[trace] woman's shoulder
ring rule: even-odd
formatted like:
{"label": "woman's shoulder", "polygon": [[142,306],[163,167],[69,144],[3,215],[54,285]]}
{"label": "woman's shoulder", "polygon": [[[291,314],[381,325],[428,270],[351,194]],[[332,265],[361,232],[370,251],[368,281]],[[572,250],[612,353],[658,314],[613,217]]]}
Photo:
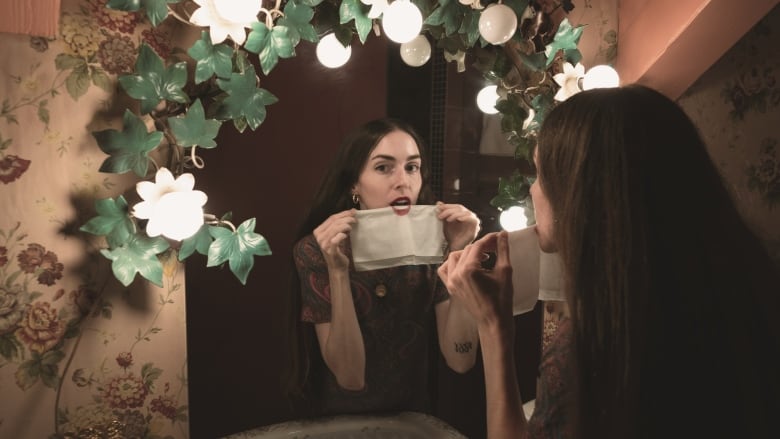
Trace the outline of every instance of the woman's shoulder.
{"label": "woman's shoulder", "polygon": [[304,236],[296,241],[293,246],[294,252],[303,251],[314,248],[319,249],[319,247],[313,234],[309,234]]}

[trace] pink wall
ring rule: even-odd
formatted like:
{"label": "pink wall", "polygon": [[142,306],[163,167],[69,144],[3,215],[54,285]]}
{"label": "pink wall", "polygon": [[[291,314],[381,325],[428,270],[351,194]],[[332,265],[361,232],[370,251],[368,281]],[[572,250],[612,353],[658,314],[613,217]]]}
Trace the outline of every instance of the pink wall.
{"label": "pink wall", "polygon": [[619,47],[615,67],[624,83],[638,82],[657,89],[673,99],[678,97],[779,1],[777,0],[752,0],[748,1],[716,0],[620,0]]}

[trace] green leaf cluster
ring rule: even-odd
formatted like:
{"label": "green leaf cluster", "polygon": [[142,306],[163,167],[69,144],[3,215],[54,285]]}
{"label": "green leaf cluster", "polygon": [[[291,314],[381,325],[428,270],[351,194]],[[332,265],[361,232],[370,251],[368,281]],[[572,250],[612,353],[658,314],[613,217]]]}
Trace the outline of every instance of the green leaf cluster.
{"label": "green leaf cluster", "polygon": [[[221,124],[230,121],[239,132],[257,129],[265,120],[269,106],[277,102],[277,97],[261,86],[261,76],[269,76],[280,61],[296,56],[296,47],[303,39],[316,44],[322,36],[332,32],[342,44],[365,43],[380,20],[368,18],[370,7],[359,0],[288,0],[276,5],[283,10],[263,10],[251,25],[244,45],[227,42],[213,44],[207,29],[190,47],[177,53],[178,59],[162,59],[146,43],[140,46],[133,73],[117,78],[124,91],[139,103],[137,111],[125,111],[122,129],[108,129],[92,133],[101,149],[107,156],[99,171],[119,174],[131,171],[141,179],[149,178],[149,169],[164,166],[178,176],[196,161],[195,148],[215,149]],[[537,132],[547,113],[554,107],[553,97],[559,87],[552,79],[565,62],[576,63],[582,57],[577,48],[583,29],[563,20],[552,34],[539,25],[548,18],[528,0],[503,0],[518,16],[518,30],[509,42],[499,46],[489,44],[479,35],[479,18],[482,11],[454,0],[412,0],[424,16],[423,32],[441,49],[454,57],[466,52],[473,68],[504,89],[504,97],[496,106],[502,116],[501,126],[510,143],[516,147],[515,159],[530,161]],[[148,238],[129,210],[126,200],[121,196],[95,202],[97,216],[85,223],[82,231],[105,237],[108,248],[102,252],[111,261],[115,276],[127,286],[137,274],[159,285],[162,281],[161,253],[170,251],[171,243],[160,237]],[[255,219],[246,220],[235,229],[227,215],[207,223],[194,235],[174,246],[181,261],[195,253],[206,255],[209,268],[227,263],[240,282],[245,283],[254,263],[254,257],[271,254],[267,240],[255,232]],[[71,71],[65,82],[70,95],[77,99],[92,84],[108,89],[110,84],[107,75],[86,60],[62,54],[56,60],[58,69]],[[180,6],[180,0],[107,0],[108,8],[125,11],[144,11],[153,27],[171,18]],[[516,171],[511,177],[499,179],[498,194],[490,203],[501,209],[514,205],[528,205],[529,178]],[[48,119],[44,101],[38,107],[40,119]],[[168,163],[156,163],[152,157],[169,157]],[[151,154],[162,147],[170,149],[168,154]],[[574,7],[568,2],[566,12]]]}

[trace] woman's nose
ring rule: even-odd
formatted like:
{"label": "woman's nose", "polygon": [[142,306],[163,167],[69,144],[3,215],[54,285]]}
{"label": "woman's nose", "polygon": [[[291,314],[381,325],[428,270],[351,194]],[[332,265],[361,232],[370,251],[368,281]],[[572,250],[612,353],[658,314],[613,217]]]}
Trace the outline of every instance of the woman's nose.
{"label": "woman's nose", "polygon": [[396,188],[409,187],[409,176],[404,169],[394,171],[393,179],[394,187]]}

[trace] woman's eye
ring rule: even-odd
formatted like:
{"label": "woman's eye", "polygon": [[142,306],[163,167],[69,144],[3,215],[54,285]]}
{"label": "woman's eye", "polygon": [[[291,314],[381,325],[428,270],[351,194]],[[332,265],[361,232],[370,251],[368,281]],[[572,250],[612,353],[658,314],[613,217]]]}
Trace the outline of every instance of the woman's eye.
{"label": "woman's eye", "polygon": [[412,173],[418,172],[420,168],[420,165],[416,163],[408,163],[405,168],[407,172]]}
{"label": "woman's eye", "polygon": [[385,164],[380,164],[376,166],[375,165],[375,170],[381,173],[385,173],[389,171],[391,169],[389,165]]}

